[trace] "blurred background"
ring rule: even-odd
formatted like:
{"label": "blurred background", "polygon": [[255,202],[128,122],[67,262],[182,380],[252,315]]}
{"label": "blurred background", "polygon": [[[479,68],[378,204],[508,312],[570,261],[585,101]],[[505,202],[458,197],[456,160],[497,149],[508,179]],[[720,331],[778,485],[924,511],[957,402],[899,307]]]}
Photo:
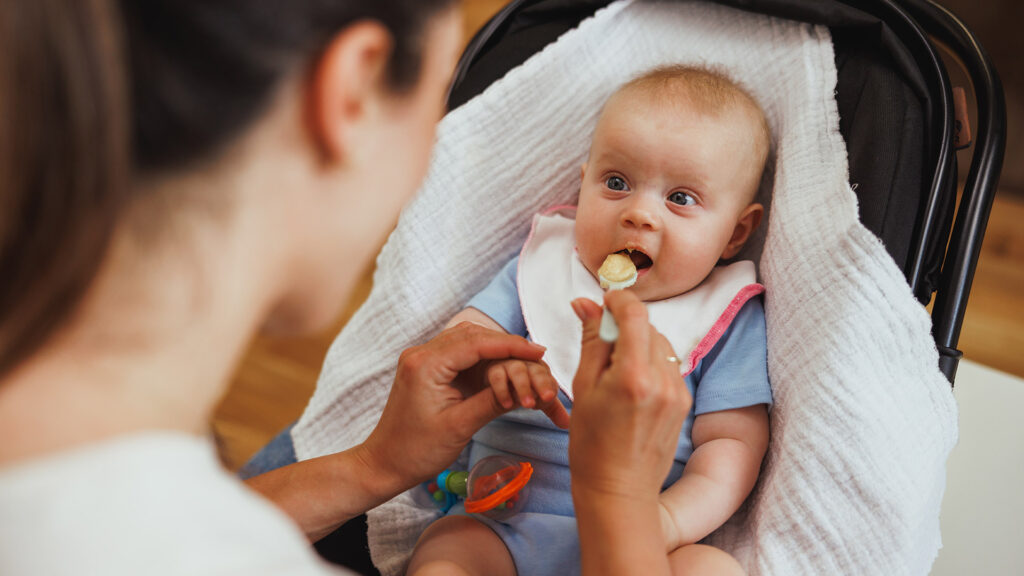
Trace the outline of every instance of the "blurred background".
{"label": "blurred background", "polygon": [[[1008,145],[999,191],[987,231],[960,342],[966,359],[1024,378],[1024,225],[1024,115],[1024,62],[1018,56],[1024,53],[1024,35],[1017,29],[1024,20],[1024,3],[1017,0],[945,0],[940,2],[958,15],[976,34],[989,53],[1002,78],[1007,96]],[[367,270],[358,292],[331,329],[323,334],[299,339],[278,340],[261,337],[255,340],[236,373],[233,384],[214,416],[213,427],[219,440],[226,465],[236,469],[279,430],[299,417],[313,390],[324,354],[334,337],[369,292],[372,282],[372,270]],[[502,0],[460,0],[464,16],[464,38],[466,42],[494,14],[507,3]],[[959,152],[963,164],[974,148]],[[967,85],[961,73],[959,82]]]}
{"label": "blurred background", "polygon": [[[1016,536],[1020,517],[1024,519],[1024,500],[1019,487],[1024,484],[1024,429],[1017,414],[1024,401],[1024,272],[1024,59],[1024,36],[1018,28],[1024,21],[1024,3],[1017,0],[938,0],[968,24],[988,52],[1004,83],[1008,121],[1008,143],[999,189],[986,234],[959,345],[964,354],[954,392],[960,411],[960,440],[947,465],[947,488],[942,510],[943,548],[932,572],[934,576],[965,574],[1024,574],[1024,551]],[[372,270],[367,270],[353,299],[331,329],[322,334],[299,339],[282,340],[257,337],[238,368],[230,388],[213,416],[212,427],[226,465],[235,470],[280,430],[298,418],[313,392],[323,357],[334,337],[368,294],[372,284]],[[505,4],[504,0],[462,0],[465,41]],[[956,69],[950,72],[954,84],[970,85]],[[963,167],[973,148],[958,152]]]}

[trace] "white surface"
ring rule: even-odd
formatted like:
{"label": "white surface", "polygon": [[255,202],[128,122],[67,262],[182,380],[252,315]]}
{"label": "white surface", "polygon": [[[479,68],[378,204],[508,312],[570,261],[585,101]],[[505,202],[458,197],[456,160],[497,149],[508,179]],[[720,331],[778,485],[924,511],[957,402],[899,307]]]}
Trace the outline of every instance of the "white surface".
{"label": "white surface", "polygon": [[211,439],[174,432],[153,431],[120,436],[0,468],[0,576],[48,575],[159,576],[269,575],[308,576],[347,574],[319,559],[296,524],[277,507],[247,488],[221,465]]}
{"label": "white surface", "polygon": [[960,409],[960,439],[948,462],[947,487],[941,512],[942,548],[932,570],[932,576],[975,575],[1024,575],[1024,545],[1020,525],[1024,515],[1024,426],[1021,422],[1021,411],[1024,407],[1024,380],[965,360],[959,366],[954,393]]}

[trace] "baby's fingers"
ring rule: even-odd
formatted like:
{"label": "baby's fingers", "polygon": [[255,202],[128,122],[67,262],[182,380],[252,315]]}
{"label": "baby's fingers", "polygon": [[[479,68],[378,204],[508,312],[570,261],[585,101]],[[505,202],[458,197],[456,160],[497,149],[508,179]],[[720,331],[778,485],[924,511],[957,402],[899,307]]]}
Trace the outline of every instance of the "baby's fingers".
{"label": "baby's fingers", "polygon": [[557,396],[548,401],[540,403],[538,407],[551,421],[555,425],[562,429],[569,429],[570,417],[566,409]]}
{"label": "baby's fingers", "polygon": [[538,400],[537,408],[547,415],[552,422],[560,428],[567,429],[569,424],[569,414],[558,398],[559,389],[556,381],[545,364],[541,363],[528,363],[528,368],[531,378],[532,386]]}
{"label": "baby's fingers", "polygon": [[513,409],[515,402],[511,393],[509,380],[506,369],[506,363],[498,363],[490,366],[487,371],[487,382],[494,393],[495,397],[501,406],[506,409]]}
{"label": "baby's fingers", "polygon": [[519,405],[526,408],[533,408],[537,403],[533,393],[531,382],[531,376],[526,364],[520,361],[504,362],[507,376],[518,400]]}
{"label": "baby's fingers", "polygon": [[529,373],[532,388],[539,402],[546,403],[556,398],[558,391],[558,386],[550,372],[550,370],[545,364],[532,362],[527,364],[527,369]]}

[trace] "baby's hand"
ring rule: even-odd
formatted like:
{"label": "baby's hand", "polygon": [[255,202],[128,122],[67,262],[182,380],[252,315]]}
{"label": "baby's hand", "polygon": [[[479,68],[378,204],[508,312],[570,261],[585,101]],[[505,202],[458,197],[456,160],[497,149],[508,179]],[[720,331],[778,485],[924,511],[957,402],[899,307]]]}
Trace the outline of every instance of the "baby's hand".
{"label": "baby's hand", "polygon": [[498,401],[506,409],[511,409],[517,405],[527,408],[539,409],[545,413],[556,426],[567,430],[569,423],[569,416],[565,408],[558,399],[558,386],[547,365],[540,361],[534,362],[515,359],[493,362],[487,369],[486,380]]}

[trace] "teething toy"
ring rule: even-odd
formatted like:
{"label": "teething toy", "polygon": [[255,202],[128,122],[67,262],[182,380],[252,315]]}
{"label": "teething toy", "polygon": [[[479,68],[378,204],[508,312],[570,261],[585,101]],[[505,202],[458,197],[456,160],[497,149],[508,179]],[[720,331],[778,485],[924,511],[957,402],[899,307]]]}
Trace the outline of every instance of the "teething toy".
{"label": "teething toy", "polygon": [[472,514],[480,514],[496,520],[504,520],[516,514],[522,507],[528,496],[528,485],[533,469],[529,462],[520,462],[504,456],[490,456],[479,461],[469,472],[445,470],[438,475],[435,481],[427,484],[426,488],[438,506],[446,512],[462,497],[466,511]]}

